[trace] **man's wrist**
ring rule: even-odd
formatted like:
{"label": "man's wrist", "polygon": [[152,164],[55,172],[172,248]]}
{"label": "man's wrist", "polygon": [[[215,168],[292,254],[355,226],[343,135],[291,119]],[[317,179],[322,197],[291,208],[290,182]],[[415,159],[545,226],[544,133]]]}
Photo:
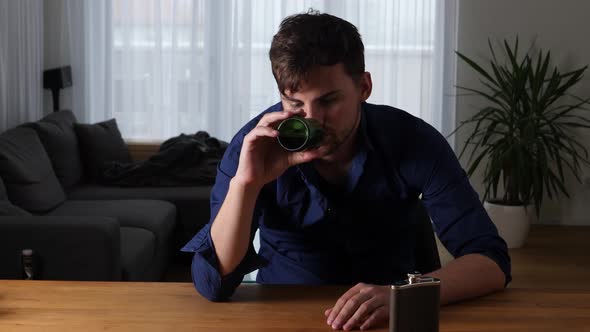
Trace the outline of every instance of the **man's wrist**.
{"label": "man's wrist", "polygon": [[262,189],[263,185],[255,183],[251,181],[246,181],[241,178],[237,176],[233,177],[230,181],[230,187],[231,187],[241,192],[248,194],[255,194],[257,195],[260,191]]}

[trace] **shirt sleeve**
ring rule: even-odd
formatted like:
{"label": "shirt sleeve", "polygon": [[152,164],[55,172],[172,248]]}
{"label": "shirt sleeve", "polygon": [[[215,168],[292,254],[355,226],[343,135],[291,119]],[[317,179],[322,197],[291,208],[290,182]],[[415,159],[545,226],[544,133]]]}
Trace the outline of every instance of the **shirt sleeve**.
{"label": "shirt sleeve", "polygon": [[233,272],[225,276],[220,276],[218,260],[210,232],[211,226],[226,196],[231,178],[235,175],[241,147],[241,143],[234,139],[227,149],[217,171],[216,181],[212,189],[210,204],[211,215],[209,223],[200,230],[181,250],[187,252],[195,252],[191,267],[192,279],[195,287],[200,294],[211,301],[225,301],[229,299],[246,274],[258,269],[266,264],[265,259],[259,256],[254,249],[252,242],[255,233],[258,227],[258,206],[255,210],[250,237],[250,245],[247,253],[242,261]]}
{"label": "shirt sleeve", "polygon": [[407,151],[409,162],[401,165],[401,171],[413,186],[420,190],[424,204],[433,220],[435,230],[442,243],[454,257],[458,257],[473,253],[485,255],[494,261],[505,274],[505,286],[511,281],[511,265],[506,243],[499,235],[496,228],[483,207],[478,195],[472,187],[466,174],[446,140],[438,131],[423,121],[418,119],[414,139],[415,144]]}

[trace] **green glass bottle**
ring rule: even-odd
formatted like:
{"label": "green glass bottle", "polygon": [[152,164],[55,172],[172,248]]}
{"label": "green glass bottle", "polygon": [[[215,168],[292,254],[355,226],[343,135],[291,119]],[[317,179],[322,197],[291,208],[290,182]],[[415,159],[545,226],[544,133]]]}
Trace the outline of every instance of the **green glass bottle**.
{"label": "green glass bottle", "polygon": [[277,128],[279,135],[277,138],[280,145],[285,149],[293,152],[305,150],[318,146],[321,142],[324,136],[324,129],[317,120],[294,116],[280,122]]}

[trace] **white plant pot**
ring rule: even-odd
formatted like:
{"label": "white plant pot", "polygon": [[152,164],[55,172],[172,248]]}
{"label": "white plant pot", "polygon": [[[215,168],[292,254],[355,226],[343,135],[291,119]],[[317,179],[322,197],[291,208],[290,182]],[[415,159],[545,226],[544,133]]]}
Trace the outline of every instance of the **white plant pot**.
{"label": "white plant pot", "polygon": [[497,228],[500,236],[506,241],[508,248],[519,248],[523,246],[528,235],[531,223],[535,217],[534,205],[522,206],[513,206],[503,205],[486,201],[484,202],[484,206],[489,216]]}

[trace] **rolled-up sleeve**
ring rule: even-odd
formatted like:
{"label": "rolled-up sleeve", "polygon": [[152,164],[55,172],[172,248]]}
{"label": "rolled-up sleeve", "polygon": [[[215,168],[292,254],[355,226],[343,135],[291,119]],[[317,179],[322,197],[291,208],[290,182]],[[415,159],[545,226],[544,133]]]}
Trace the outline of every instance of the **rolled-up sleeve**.
{"label": "rolled-up sleeve", "polygon": [[210,228],[211,222],[204,227],[197,234],[182,250],[189,252],[194,252],[191,268],[192,279],[195,287],[200,294],[211,301],[225,301],[229,299],[237,287],[242,281],[245,275],[265,265],[265,261],[257,255],[251,244],[245,257],[235,270],[231,273],[222,277],[219,271],[218,260],[210,234]]}
{"label": "rolled-up sleeve", "polygon": [[250,245],[247,253],[242,261],[234,271],[226,276],[222,276],[219,271],[219,265],[213,241],[210,234],[211,226],[226,196],[231,178],[236,171],[239,158],[239,150],[241,146],[241,140],[234,139],[228,147],[218,168],[215,184],[212,189],[210,200],[211,217],[209,223],[202,228],[181,250],[185,252],[194,252],[191,269],[193,283],[198,292],[206,298],[212,301],[224,301],[229,299],[246,274],[258,269],[266,264],[265,260],[256,253],[252,243],[254,235],[258,227],[257,211],[254,215],[250,237]]}
{"label": "rolled-up sleeve", "polygon": [[421,190],[423,201],[433,221],[435,230],[442,243],[454,257],[458,257],[473,253],[485,255],[494,261],[505,274],[505,286],[511,281],[511,265],[506,243],[499,235],[497,230],[483,207],[478,195],[471,185],[465,172],[462,168],[453,151],[442,135],[429,125],[419,119],[415,135],[416,141],[412,149],[408,152],[411,156],[412,164],[402,165],[402,172],[411,183]]}

